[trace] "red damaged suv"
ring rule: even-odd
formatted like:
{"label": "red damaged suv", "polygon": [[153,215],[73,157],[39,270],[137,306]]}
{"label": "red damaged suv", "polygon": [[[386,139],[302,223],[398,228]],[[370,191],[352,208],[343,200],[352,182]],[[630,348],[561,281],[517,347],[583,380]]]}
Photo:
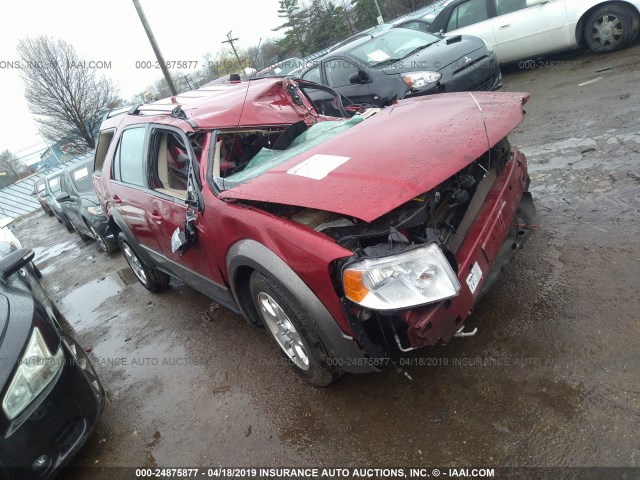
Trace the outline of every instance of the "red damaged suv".
{"label": "red damaged suv", "polygon": [[[229,82],[185,93],[156,103],[132,107],[106,115],[95,154],[94,186],[130,267],[144,286],[154,293],[168,286],[171,276],[179,278],[219,303],[239,312],[254,326],[265,326],[301,378],[318,387],[328,385],[344,372],[359,373],[378,370],[379,365],[394,364],[402,352],[447,341],[456,335],[466,336],[463,325],[475,303],[528,235],[535,213],[530,193],[525,157],[510,146],[505,136],[522,121],[527,93],[453,93],[402,100],[384,109],[344,107],[341,98],[329,88],[285,77]],[[320,114],[311,101],[310,90],[319,90],[334,101],[322,102],[324,113]],[[336,112],[325,112],[328,102]]]}

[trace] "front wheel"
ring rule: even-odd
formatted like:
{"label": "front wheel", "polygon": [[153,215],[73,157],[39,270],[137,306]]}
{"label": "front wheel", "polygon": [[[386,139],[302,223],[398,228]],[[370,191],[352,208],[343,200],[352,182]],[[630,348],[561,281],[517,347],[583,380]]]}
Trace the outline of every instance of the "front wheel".
{"label": "front wheel", "polygon": [[123,233],[120,233],[118,238],[120,247],[128,264],[140,282],[145,288],[153,293],[156,293],[166,288],[170,282],[170,277],[166,274],[152,267],[148,267],[138,256],[133,248],[131,247]]}
{"label": "front wheel", "polygon": [[111,243],[104,237],[98,232],[95,229],[91,224],[87,223],[87,225],[93,236],[93,237],[102,251],[109,254],[114,252],[117,250],[117,246]]}
{"label": "front wheel", "polygon": [[599,53],[606,53],[613,52],[627,46],[638,34],[637,29],[633,20],[633,13],[626,8],[614,5],[606,5],[593,12],[586,21],[584,35],[587,46],[593,51]]}
{"label": "front wheel", "polygon": [[249,284],[252,300],[265,326],[300,378],[314,386],[323,387],[329,385],[341,375],[340,369],[336,366],[331,365],[327,351],[317,333],[315,323],[308,313],[283,286],[269,277],[255,271],[251,275]]}

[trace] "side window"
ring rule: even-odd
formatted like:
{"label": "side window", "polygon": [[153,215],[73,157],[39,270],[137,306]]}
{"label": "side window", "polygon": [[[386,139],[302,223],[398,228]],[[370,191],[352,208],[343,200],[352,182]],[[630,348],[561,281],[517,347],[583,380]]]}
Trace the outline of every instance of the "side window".
{"label": "side window", "polygon": [[321,67],[317,66],[308,71],[303,77],[303,79],[314,82],[320,84],[321,82],[320,68]]}
{"label": "side window", "polygon": [[527,8],[527,0],[496,0],[496,7],[497,15],[503,15],[518,11]]}
{"label": "side window", "polygon": [[358,68],[352,63],[343,59],[336,59],[334,60],[330,60],[324,63],[324,66],[329,86],[335,88],[339,87],[350,86],[350,77],[359,72]]}
{"label": "side window", "polygon": [[105,158],[115,132],[115,130],[107,130],[100,133],[95,153],[94,162],[94,173],[100,177],[102,170]]}
{"label": "side window", "polygon": [[62,175],[60,179],[60,188],[61,192],[68,193],[66,194],[72,195],[73,191],[70,187],[67,181],[66,175]]}
{"label": "side window", "polygon": [[188,150],[182,137],[175,132],[159,129],[154,129],[151,136],[150,145],[150,158],[151,188],[161,193],[185,200],[187,199],[187,187],[190,162]]}
{"label": "side window", "polygon": [[451,16],[446,30],[447,32],[458,29],[484,21],[489,19],[486,0],[470,0],[455,7],[451,13]]}
{"label": "side window", "polygon": [[146,128],[142,127],[128,129],[123,132],[114,157],[113,172],[114,179],[130,184],[145,187],[144,160],[143,156]]}

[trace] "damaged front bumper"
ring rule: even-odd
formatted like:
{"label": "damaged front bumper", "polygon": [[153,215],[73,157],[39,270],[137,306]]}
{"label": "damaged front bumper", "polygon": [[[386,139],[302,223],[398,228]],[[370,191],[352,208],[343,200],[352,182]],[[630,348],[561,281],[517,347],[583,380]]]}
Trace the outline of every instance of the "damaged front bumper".
{"label": "damaged front bumper", "polygon": [[525,156],[517,150],[514,150],[510,161],[506,163],[498,175],[484,203],[456,255],[458,266],[458,278],[462,288],[457,296],[449,300],[436,304],[401,312],[397,315],[408,325],[407,334],[411,347],[416,348],[448,342],[463,325],[474,305],[487,290],[504,267],[513,257],[530,232],[536,215],[531,196],[526,190],[529,182]]}
{"label": "damaged front bumper", "polygon": [[449,261],[457,267],[455,273],[461,288],[456,296],[427,305],[403,310],[380,311],[364,308],[354,308],[354,303],[346,297],[342,297],[342,311],[355,341],[349,344],[362,350],[343,369],[351,373],[356,365],[358,373],[377,370],[376,366],[387,364],[374,361],[384,359],[394,359],[411,350],[423,347],[447,343],[461,330],[473,307],[489,288],[502,270],[515,255],[531,232],[536,220],[535,209],[531,195],[528,191],[529,180],[525,156],[516,149],[512,149],[505,164],[485,172],[486,188],[479,186],[459,226],[458,233],[450,238],[445,245],[455,258]]}

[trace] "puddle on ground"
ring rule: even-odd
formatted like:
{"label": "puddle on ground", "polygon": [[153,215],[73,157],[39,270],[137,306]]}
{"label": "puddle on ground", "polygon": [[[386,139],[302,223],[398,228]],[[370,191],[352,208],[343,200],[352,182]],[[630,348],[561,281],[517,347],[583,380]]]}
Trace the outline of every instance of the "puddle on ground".
{"label": "puddle on ground", "polygon": [[76,328],[79,326],[85,326],[93,322],[96,317],[93,313],[103,302],[109,298],[114,296],[124,289],[125,285],[118,276],[107,276],[102,279],[94,280],[75,289],[63,298],[60,303],[62,312],[70,323]]}
{"label": "puddle on ground", "polygon": [[33,248],[35,255],[34,261],[38,264],[72,249],[77,247],[77,241],[68,241],[63,243],[57,244],[50,247],[37,247]]}

